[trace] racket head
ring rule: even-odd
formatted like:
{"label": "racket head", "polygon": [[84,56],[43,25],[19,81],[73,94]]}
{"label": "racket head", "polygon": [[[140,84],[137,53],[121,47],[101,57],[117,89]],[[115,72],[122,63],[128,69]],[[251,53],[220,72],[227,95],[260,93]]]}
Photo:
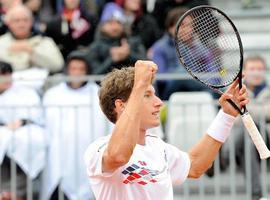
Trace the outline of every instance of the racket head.
{"label": "racket head", "polygon": [[205,5],[195,7],[186,12],[177,22],[175,34],[175,45],[178,57],[180,62],[191,75],[191,76],[210,88],[217,90],[230,85],[238,76],[240,88],[242,83],[243,51],[243,47],[239,33],[232,21],[225,13],[217,8],[210,6],[203,6]]}

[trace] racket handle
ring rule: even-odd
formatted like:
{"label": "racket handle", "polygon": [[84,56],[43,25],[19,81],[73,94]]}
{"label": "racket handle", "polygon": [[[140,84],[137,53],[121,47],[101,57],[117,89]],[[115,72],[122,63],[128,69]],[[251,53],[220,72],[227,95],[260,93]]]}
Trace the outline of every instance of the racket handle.
{"label": "racket handle", "polygon": [[242,115],[242,119],[245,126],[252,140],[255,145],[257,150],[259,153],[261,159],[266,159],[270,157],[270,152],[265,143],[254,122],[252,118],[248,112],[246,112],[246,113]]}

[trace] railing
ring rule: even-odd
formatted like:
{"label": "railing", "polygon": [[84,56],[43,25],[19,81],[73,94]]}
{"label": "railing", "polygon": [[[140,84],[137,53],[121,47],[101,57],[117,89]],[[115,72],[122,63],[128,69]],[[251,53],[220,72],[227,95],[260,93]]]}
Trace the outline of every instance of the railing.
{"label": "railing", "polygon": [[[229,138],[223,146],[218,157],[216,159],[212,168],[208,171],[208,175],[204,175],[197,180],[188,180],[180,186],[175,186],[174,191],[176,199],[195,200],[199,199],[212,200],[229,199],[234,200],[238,199],[251,200],[255,193],[255,187],[260,189],[263,197],[270,197],[270,183],[269,160],[261,160],[260,162],[253,144],[239,117],[239,121],[234,125]],[[186,151],[192,147],[205,132],[206,130],[203,124],[203,120],[209,113],[200,113],[201,107],[209,105],[204,103],[196,104],[183,104],[179,103],[172,108],[177,110],[176,106],[186,108],[192,105],[198,109],[198,113],[194,113],[194,115],[198,115],[201,120],[198,131],[196,131],[197,136],[191,132],[195,130],[190,126],[183,126],[180,131],[178,128],[177,139],[173,137],[172,143],[178,146],[183,146]],[[265,123],[267,122],[263,113],[259,117],[259,121],[257,120],[257,124],[263,137],[266,142],[266,134],[269,138],[270,124]],[[186,122],[188,124],[191,119],[187,109],[185,114],[181,113],[181,120]],[[239,140],[239,136],[243,131],[243,141]],[[197,138],[195,140],[190,142],[189,137]],[[243,159],[241,165],[239,163],[239,159]],[[185,141],[181,144],[180,140]],[[168,139],[170,140],[170,135],[168,135]],[[213,106],[217,105],[217,101]],[[256,105],[260,106],[260,102]],[[256,180],[260,182],[256,184]],[[259,184],[258,187],[254,185]]]}

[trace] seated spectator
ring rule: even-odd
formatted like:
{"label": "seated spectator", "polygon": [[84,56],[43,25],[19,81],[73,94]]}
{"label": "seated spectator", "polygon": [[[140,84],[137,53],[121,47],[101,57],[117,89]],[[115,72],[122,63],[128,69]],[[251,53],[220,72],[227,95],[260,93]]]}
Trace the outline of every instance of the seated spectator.
{"label": "seated spectator", "polygon": [[57,17],[53,19],[47,24],[47,28],[45,34],[50,37],[53,38],[59,47],[62,53],[65,58],[70,52],[79,48],[83,48],[89,45],[93,40],[96,27],[97,23],[97,20],[95,16],[88,12],[85,7],[81,6],[80,0],[63,0],[63,7],[61,13],[59,13]]}
{"label": "seated spectator", "polygon": [[[83,157],[83,153],[86,149],[88,144],[97,138],[103,136],[107,133],[106,129],[108,124],[99,107],[98,94],[98,86],[93,82],[71,80],[71,82],[64,82],[50,89],[45,93],[43,101],[46,112],[46,125],[49,143],[50,143],[47,160],[47,164],[43,179],[41,199],[46,200],[51,199],[53,200],[58,199],[58,187],[64,192],[66,199],[74,199],[87,200],[92,199],[92,195],[86,173],[84,169]],[[92,69],[88,64],[86,60],[85,55],[79,52],[73,52],[67,57],[66,70],[66,74],[73,78],[77,78],[90,74]]]}
{"label": "seated spectator", "polygon": [[[11,80],[12,70],[11,65],[4,62],[0,62],[0,77],[2,78],[0,84],[0,144],[1,184],[0,191],[1,199],[9,200],[14,199],[25,199],[26,197],[27,177],[33,179],[37,177],[45,165],[45,152],[46,147],[44,130],[40,125],[42,115],[40,105],[40,99],[37,93],[33,90],[26,87],[14,85]],[[15,161],[17,170],[16,179],[16,197],[11,198],[11,165],[10,160]]]}
{"label": "seated spectator", "polygon": [[[166,27],[166,31],[161,39],[160,39],[153,45],[152,50],[152,60],[159,66],[158,73],[175,73],[188,74],[183,66],[180,65],[179,59],[176,52],[174,42],[174,38],[176,26],[178,19],[188,10],[185,8],[173,8],[168,14],[165,25]],[[170,81],[157,81],[158,92],[162,99],[167,100],[173,92],[182,91],[195,91],[208,90],[199,83],[193,80],[174,80]],[[188,46],[186,50],[190,49]],[[193,47],[196,45],[189,45],[192,46]],[[207,53],[204,54],[207,55]]]}
{"label": "seated spectator", "polygon": [[0,35],[1,35],[7,32],[8,29],[6,25],[5,26],[5,22],[4,20],[6,12],[11,8],[19,4],[20,2],[21,4],[21,0],[0,0]]}
{"label": "seated spectator", "polygon": [[[244,82],[247,87],[249,91],[250,101],[248,108],[249,112],[253,118],[258,127],[261,123],[261,121],[268,123],[270,122],[270,88],[267,84],[264,76],[266,68],[266,64],[263,58],[256,56],[245,58],[244,66],[244,70],[245,78]],[[259,200],[262,196],[262,191],[260,169],[260,159],[254,144],[251,140],[249,135],[247,140],[245,140],[245,128],[241,119],[238,119],[234,125],[233,131],[235,146],[236,159],[245,172],[245,166],[246,162],[245,159],[247,155],[245,155],[245,142],[247,141],[250,146],[250,152],[247,153],[250,154],[250,164],[251,168],[252,200]],[[228,158],[228,146],[223,149],[225,152],[225,157]],[[268,140],[269,136],[266,130],[266,141]],[[261,133],[265,131],[261,129]]]}
{"label": "seated spectator", "polygon": [[10,9],[6,16],[6,22],[10,32],[5,34],[0,37],[0,59],[12,63],[15,71],[23,70],[35,67],[45,68],[51,72],[57,72],[61,70],[63,66],[63,59],[61,54],[56,45],[51,38],[40,36],[42,35],[37,35],[31,32],[33,23],[33,18],[30,10],[23,5],[19,5]]}
{"label": "seated spectator", "polygon": [[125,34],[124,27],[125,15],[124,17],[123,11],[117,4],[113,3],[108,3],[104,8],[101,18],[99,28],[97,31],[96,37],[93,43],[90,45],[88,58],[93,68],[93,74],[105,74],[110,71],[115,67],[134,64],[136,60],[145,58],[145,49],[138,37],[130,37]]}
{"label": "seated spectator", "polygon": [[13,64],[14,70],[15,71],[13,75],[15,80],[19,80],[18,83],[26,85],[34,88],[40,90],[44,84],[45,80],[49,73],[54,73],[58,72],[62,69],[63,65],[63,58],[61,53],[52,39],[32,32],[33,19],[30,10],[26,7],[22,5],[19,5],[9,10],[6,16],[6,22],[10,31],[0,37],[0,59]]}
{"label": "seated spectator", "polygon": [[161,37],[162,33],[155,19],[150,14],[144,13],[143,5],[141,0],[115,0],[115,2],[123,8],[126,19],[125,24],[125,26],[127,33],[140,37],[145,48],[148,49],[153,45],[153,43]]}

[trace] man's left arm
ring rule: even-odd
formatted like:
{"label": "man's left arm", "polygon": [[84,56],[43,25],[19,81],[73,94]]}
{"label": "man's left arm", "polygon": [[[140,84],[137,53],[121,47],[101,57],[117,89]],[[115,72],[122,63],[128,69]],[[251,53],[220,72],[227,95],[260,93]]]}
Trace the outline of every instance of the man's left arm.
{"label": "man's left arm", "polygon": [[238,80],[236,80],[224,94],[220,97],[219,101],[222,108],[216,117],[207,131],[207,134],[190,150],[189,154],[191,165],[188,177],[191,178],[198,178],[211,166],[217,155],[222,145],[225,141],[228,136],[229,136],[230,130],[233,124],[235,119],[239,113],[229,104],[227,100],[230,99],[235,102],[241,107],[244,106],[249,102],[246,88],[243,84],[242,90],[239,90],[238,85]]}

